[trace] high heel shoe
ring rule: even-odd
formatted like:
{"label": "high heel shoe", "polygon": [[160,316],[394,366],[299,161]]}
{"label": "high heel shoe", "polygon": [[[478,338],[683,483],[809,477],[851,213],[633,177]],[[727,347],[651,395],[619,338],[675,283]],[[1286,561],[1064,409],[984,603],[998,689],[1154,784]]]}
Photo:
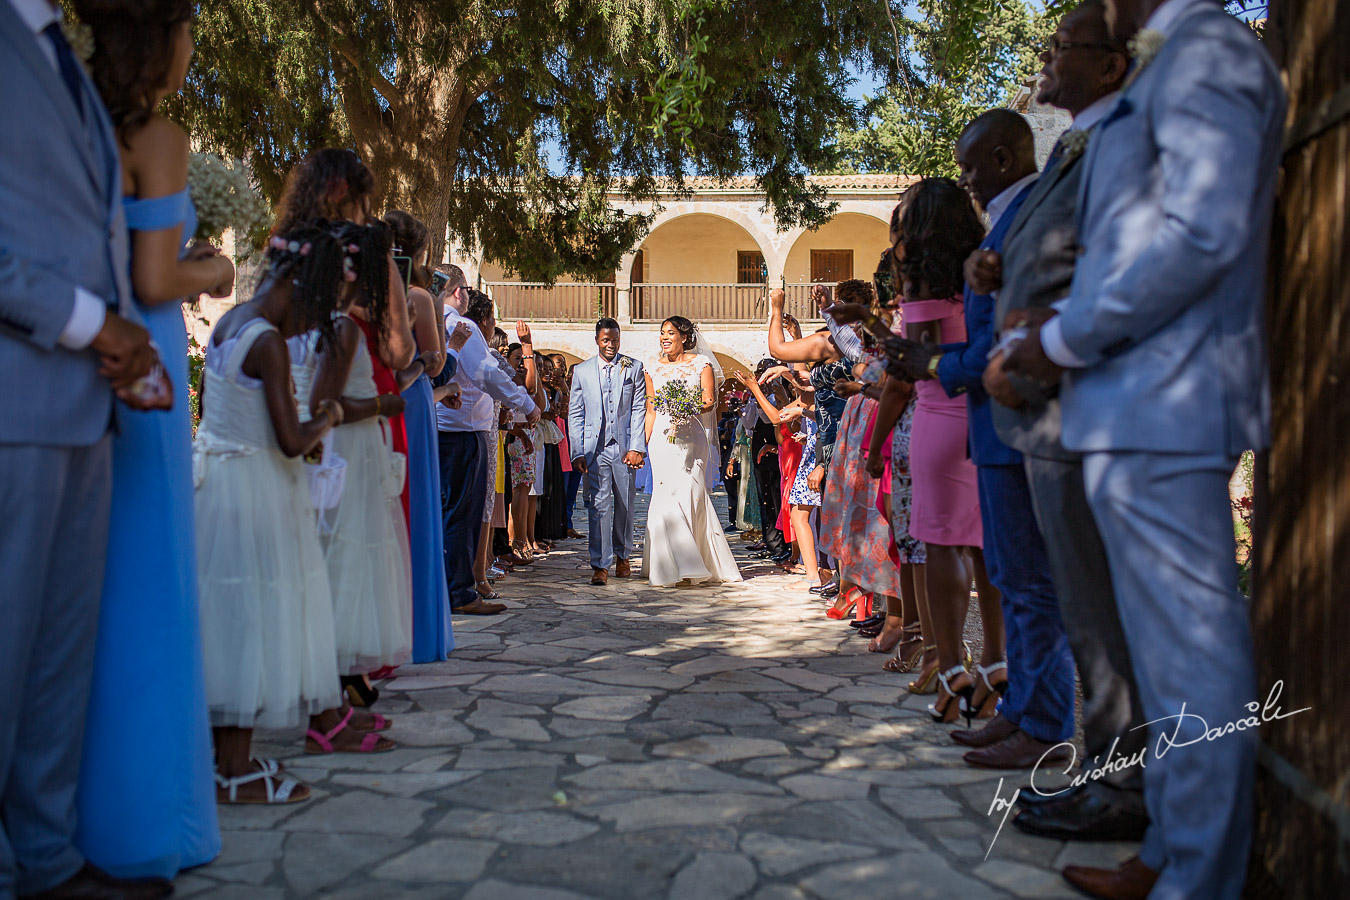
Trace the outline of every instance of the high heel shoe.
{"label": "high heel shoe", "polygon": [[[931,667],[923,666],[917,679],[909,683],[908,688],[909,692],[916,694],[934,693],[936,689],[934,685],[937,673],[938,664],[935,659]],[[936,645],[926,645],[921,652],[920,657],[928,653],[936,652]]]}
{"label": "high heel shoe", "polygon": [[[861,592],[855,588],[835,602],[826,612],[827,617],[834,620],[841,620],[847,618],[853,611],[862,596]],[[838,605],[842,601],[844,606]]]}
{"label": "high heel shoe", "polygon": [[988,666],[980,665],[975,668],[977,687],[984,690],[982,697],[978,692],[973,694],[969,710],[963,709],[967,714],[967,718],[988,719],[995,715],[998,701],[1007,692],[1008,684],[1006,677],[996,684],[990,681],[989,676],[998,671],[1008,669],[1006,661],[999,661]]}
{"label": "high heel shoe", "polygon": [[380,698],[378,689],[371,685],[365,675],[350,675],[340,677],[340,683],[352,706],[365,708],[374,704]]}
{"label": "high heel shoe", "polygon": [[965,685],[954,692],[950,685],[950,680],[967,671],[964,665],[956,665],[947,671],[938,674],[939,696],[935,703],[928,706],[928,712],[934,721],[946,724],[955,723],[958,714],[965,716],[967,727],[969,727],[971,719],[969,706],[974,690],[973,683]]}
{"label": "high heel shoe", "polygon": [[871,593],[867,593],[860,597],[855,618],[859,620],[870,618],[872,614],[875,595]]}

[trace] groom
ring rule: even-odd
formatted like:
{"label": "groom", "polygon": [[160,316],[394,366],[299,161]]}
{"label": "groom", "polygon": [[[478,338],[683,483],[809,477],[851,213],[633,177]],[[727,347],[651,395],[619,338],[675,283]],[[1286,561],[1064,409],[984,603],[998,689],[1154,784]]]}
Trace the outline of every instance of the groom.
{"label": "groom", "polygon": [[613,563],[616,577],[629,577],[634,519],[635,471],[643,466],[646,451],[645,432],[646,389],[642,363],[620,353],[620,327],[613,318],[601,318],[596,325],[597,356],[577,365],[574,370],[568,419],[569,443],[573,453],[572,467],[583,474],[589,526],[588,538],[594,585],[607,585],[609,567]]}

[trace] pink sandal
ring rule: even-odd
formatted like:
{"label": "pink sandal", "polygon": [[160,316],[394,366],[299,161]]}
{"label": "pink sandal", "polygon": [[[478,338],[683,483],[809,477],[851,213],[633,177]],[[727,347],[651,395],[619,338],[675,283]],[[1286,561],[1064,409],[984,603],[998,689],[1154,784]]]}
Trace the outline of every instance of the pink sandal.
{"label": "pink sandal", "polygon": [[349,708],[347,713],[337,725],[324,735],[312,729],[307,729],[307,737],[313,739],[321,749],[317,751],[310,750],[307,745],[304,751],[308,754],[323,754],[339,752],[364,754],[386,752],[396,749],[392,745],[383,749],[377,748],[382,738],[377,732],[370,732],[365,734],[361,741],[358,749],[337,750],[331,742],[334,737],[347,728],[354,713],[353,709]]}

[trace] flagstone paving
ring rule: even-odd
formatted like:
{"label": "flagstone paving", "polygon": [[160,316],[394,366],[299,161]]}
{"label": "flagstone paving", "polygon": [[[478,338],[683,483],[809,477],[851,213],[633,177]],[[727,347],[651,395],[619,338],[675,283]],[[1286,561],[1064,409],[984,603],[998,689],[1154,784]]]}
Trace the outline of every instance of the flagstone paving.
{"label": "flagstone paving", "polygon": [[[259,733],[256,753],[283,758],[290,772],[313,787],[313,800],[288,807],[221,807],[224,851],[217,862],[179,877],[177,897],[270,899],[295,897],[523,900],[671,898],[675,900],[832,900],[1076,896],[1057,874],[1065,863],[1113,865],[1136,851],[1130,844],[1070,844],[1026,836],[1007,825],[989,850],[1003,814],[990,812],[1001,774],[970,769],[961,762],[961,749],[924,712],[932,698],[907,694],[909,676],[888,674],[846,624],[825,619],[822,602],[786,588],[789,580],[746,558],[743,542],[732,541],[748,579],[743,585],[655,590],[636,578],[591,588],[584,541],[568,541],[526,575],[500,584],[511,608],[499,617],[455,619],[456,648],[448,662],[406,667],[382,686],[378,710],[393,717],[397,751],[378,755],[304,756],[298,733]],[[1003,798],[1026,781],[1021,773],[1004,773]]]}

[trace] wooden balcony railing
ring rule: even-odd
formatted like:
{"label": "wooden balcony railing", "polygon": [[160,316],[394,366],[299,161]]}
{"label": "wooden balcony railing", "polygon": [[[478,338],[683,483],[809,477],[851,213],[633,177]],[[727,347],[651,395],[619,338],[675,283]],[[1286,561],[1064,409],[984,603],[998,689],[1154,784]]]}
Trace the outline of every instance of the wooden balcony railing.
{"label": "wooden balcony railing", "polygon": [[[812,300],[811,293],[814,283],[787,283],[785,287],[786,298],[785,311],[793,315],[801,322],[819,322],[823,321],[816,303]],[[837,283],[829,283],[821,282],[823,286],[833,291]]]}
{"label": "wooden balcony railing", "polygon": [[[680,315],[699,323],[749,323],[766,321],[768,314],[768,292],[771,286],[759,284],[648,284],[633,284],[631,291],[632,317],[635,322],[659,322],[672,315]],[[803,321],[819,320],[819,316],[809,297],[809,289],[799,300],[793,296],[800,293],[790,287],[785,310]]]}
{"label": "wooden balcony railing", "polygon": [[[640,283],[632,285],[629,295],[631,320],[638,323],[657,323],[672,315],[684,316],[698,323],[716,324],[763,323],[768,318],[768,284]],[[550,286],[542,283],[488,282],[483,286],[496,302],[498,318],[504,321],[523,319],[530,321],[592,323],[601,316],[619,317],[617,290],[613,284],[560,283]],[[820,322],[819,312],[810,295],[812,284],[787,284],[785,311],[804,323]]]}
{"label": "wooden balcony railing", "polygon": [[615,317],[617,313],[616,287],[612,284],[576,283],[558,283],[551,286],[542,283],[490,282],[483,286],[496,303],[498,319],[505,321],[524,320],[594,323],[600,317]]}

